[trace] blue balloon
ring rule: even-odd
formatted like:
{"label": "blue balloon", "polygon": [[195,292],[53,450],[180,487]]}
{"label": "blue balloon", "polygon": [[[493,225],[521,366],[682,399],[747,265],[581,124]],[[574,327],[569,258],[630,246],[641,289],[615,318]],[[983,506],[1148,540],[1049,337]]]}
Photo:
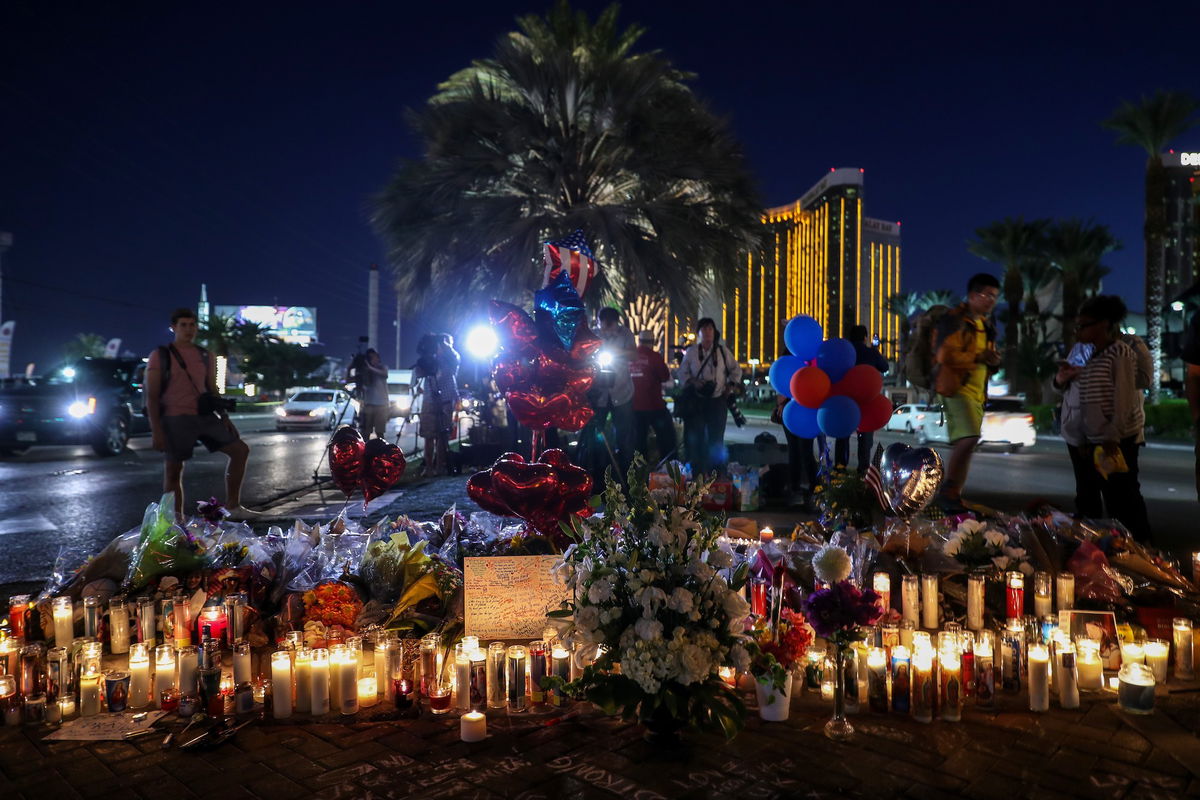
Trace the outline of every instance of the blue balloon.
{"label": "blue balloon", "polygon": [[794,373],[804,366],[804,362],[794,356],[785,355],[778,358],[771,366],[768,373],[769,383],[776,392],[790,398],[791,397],[790,382]]}
{"label": "blue balloon", "polygon": [[790,320],[787,324],[784,331],[784,341],[789,351],[806,363],[810,361],[817,356],[817,351],[824,337],[820,323],[810,316],[804,315],[798,315]]}
{"label": "blue balloon", "polygon": [[558,277],[545,287],[535,292],[534,298],[535,314],[543,329],[557,339],[564,349],[571,350],[577,330],[584,323],[586,314],[584,306],[565,269]]}
{"label": "blue balloon", "polygon": [[861,420],[861,411],[856,401],[846,396],[836,395],[827,399],[816,412],[816,418],[820,429],[828,436],[836,438],[847,438],[857,430]]}
{"label": "blue balloon", "polygon": [[842,337],[824,341],[819,346],[816,354],[817,366],[826,372],[832,382],[836,384],[856,363],[856,352],[852,343]]}
{"label": "blue balloon", "polygon": [[818,422],[818,410],[806,407],[794,401],[789,401],[785,406],[782,413],[782,417],[785,427],[792,433],[800,438],[809,439],[816,438],[821,431]]}

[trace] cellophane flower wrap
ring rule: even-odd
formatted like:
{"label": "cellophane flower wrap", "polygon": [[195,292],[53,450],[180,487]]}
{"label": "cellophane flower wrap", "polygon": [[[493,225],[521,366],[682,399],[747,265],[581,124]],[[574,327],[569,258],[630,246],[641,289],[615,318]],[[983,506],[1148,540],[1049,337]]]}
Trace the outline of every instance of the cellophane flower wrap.
{"label": "cellophane flower wrap", "polygon": [[563,640],[597,656],[569,688],[607,712],[645,721],[669,716],[687,726],[721,730],[728,737],[734,736],[744,721],[745,709],[739,698],[718,678],[717,669],[730,664],[744,671],[750,666],[750,640],[744,632],[749,608],[740,591],[748,573],[745,565],[734,572],[731,553],[718,546],[723,520],[702,510],[701,503],[707,484],[693,481],[681,492],[650,491],[646,466],[639,455],[627,473],[628,493],[609,478],[603,497],[603,511],[584,520],[573,519],[573,540],[554,572],[574,594],[574,602],[552,616],[570,620],[563,633]]}
{"label": "cellophane flower wrap", "polygon": [[1034,570],[1028,559],[1025,549],[1014,543],[1008,533],[983,521],[966,519],[961,521],[947,539],[942,549],[945,554],[953,558],[968,569],[987,568],[1003,571],[1018,569],[1029,576]]}

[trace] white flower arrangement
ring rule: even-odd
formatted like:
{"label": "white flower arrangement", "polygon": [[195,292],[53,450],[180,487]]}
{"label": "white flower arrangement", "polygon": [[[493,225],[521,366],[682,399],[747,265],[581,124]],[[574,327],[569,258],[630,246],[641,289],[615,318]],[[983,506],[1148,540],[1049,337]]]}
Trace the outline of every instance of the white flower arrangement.
{"label": "white flower arrangement", "polygon": [[627,494],[610,480],[603,498],[604,512],[574,522],[576,543],[569,547],[553,573],[571,591],[574,601],[552,615],[569,621],[561,637],[569,645],[599,646],[599,658],[572,687],[603,708],[646,719],[669,709],[672,715],[696,726],[718,722],[728,736],[739,729],[745,708],[717,677],[718,667],[749,661],[744,630],[750,608],[741,591],[746,571],[744,567],[731,575],[731,556],[716,543],[723,530],[721,518],[702,511],[701,502],[706,485],[695,483],[670,494],[650,492],[644,463],[638,458],[629,473]]}
{"label": "white flower arrangement", "polygon": [[986,522],[967,518],[961,522],[945,542],[943,552],[968,568],[980,568],[993,567],[1002,571],[1016,569],[1028,575],[1034,572],[1024,549],[1011,543],[1007,533],[991,526]]}
{"label": "white flower arrangement", "polygon": [[818,580],[828,584],[837,583],[848,578],[852,570],[852,561],[845,549],[835,545],[825,545],[815,555],[812,560],[814,573]]}

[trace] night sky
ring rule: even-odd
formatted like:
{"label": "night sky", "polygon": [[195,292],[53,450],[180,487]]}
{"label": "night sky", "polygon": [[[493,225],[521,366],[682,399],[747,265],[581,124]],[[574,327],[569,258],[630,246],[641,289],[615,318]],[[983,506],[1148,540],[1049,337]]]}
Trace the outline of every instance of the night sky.
{"label": "night sky", "polygon": [[[549,2],[192,3],[57,4],[9,1],[0,15],[0,229],[14,233],[14,247],[4,256],[3,319],[17,319],[13,371],[32,361],[47,369],[76,332],[96,332],[142,354],[166,339],[170,309],[195,304],[203,281],[214,304],[315,305],[326,353],[345,356],[365,331],[367,269],[384,251],[367,223],[367,199],[384,185],[397,159],[420,154],[403,121],[403,110],[420,106],[448,74],[485,55],[518,14],[545,11]],[[1092,217],[1111,226],[1126,247],[1108,259],[1115,272],[1104,285],[1141,308],[1142,154],[1098,126],[1122,100],[1165,87],[1200,94],[1195,48],[1196,18],[1185,4],[1006,4],[734,3],[626,3],[621,19],[649,27],[643,47],[660,49],[679,67],[699,74],[693,88],[733,124],[768,206],[793,201],[834,165],[866,168],[866,214],[903,223],[904,289],[960,288],[968,274],[986,266],[964,250],[974,228],[1008,215]],[[392,292],[384,289],[380,325],[385,360],[392,362]],[[443,328],[436,320],[415,320],[405,325],[406,351],[424,327]],[[1174,144],[1200,151],[1199,129]],[[594,12],[606,3],[579,2]]]}

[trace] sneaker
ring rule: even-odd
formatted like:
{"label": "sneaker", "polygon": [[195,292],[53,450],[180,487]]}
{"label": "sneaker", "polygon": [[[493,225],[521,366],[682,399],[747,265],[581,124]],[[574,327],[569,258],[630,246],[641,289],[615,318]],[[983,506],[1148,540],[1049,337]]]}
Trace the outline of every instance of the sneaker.
{"label": "sneaker", "polygon": [[249,509],[241,505],[227,509],[227,513],[226,520],[233,522],[252,522],[264,518],[264,514]]}

